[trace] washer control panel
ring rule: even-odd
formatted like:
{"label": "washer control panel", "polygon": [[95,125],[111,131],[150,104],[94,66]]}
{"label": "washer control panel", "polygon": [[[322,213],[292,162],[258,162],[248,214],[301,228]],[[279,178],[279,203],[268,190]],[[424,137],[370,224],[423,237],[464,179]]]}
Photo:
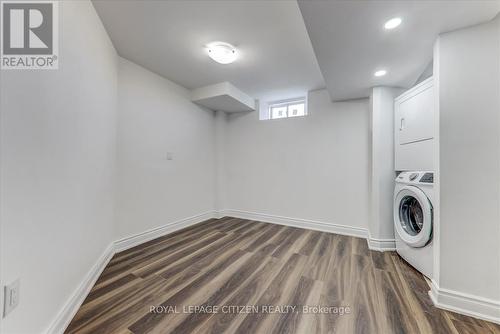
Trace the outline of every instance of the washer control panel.
{"label": "washer control panel", "polygon": [[412,181],[414,181],[419,175],[419,173],[411,173],[409,176],[409,180]]}
{"label": "washer control panel", "polygon": [[419,171],[419,172],[406,171],[399,174],[398,175],[396,179],[396,182],[407,183],[416,183],[414,184],[420,183],[433,184],[434,182],[434,173],[432,172]]}
{"label": "washer control panel", "polygon": [[419,181],[423,183],[433,183],[433,173],[425,173],[420,179]]}

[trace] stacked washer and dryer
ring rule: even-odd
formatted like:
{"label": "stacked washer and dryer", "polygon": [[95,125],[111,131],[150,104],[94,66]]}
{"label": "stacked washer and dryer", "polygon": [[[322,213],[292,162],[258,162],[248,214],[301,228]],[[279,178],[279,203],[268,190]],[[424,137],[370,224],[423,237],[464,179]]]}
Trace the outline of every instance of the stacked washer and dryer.
{"label": "stacked washer and dryer", "polygon": [[432,279],[433,265],[433,240],[434,170],[435,127],[433,81],[431,77],[395,98],[395,162],[396,178],[394,196],[394,229],[396,244],[396,249],[399,255],[415,268],[427,277]]}

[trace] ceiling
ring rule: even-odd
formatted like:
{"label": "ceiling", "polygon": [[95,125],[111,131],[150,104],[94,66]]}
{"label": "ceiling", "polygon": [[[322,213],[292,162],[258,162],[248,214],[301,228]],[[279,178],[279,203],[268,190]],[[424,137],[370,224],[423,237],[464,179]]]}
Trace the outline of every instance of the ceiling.
{"label": "ceiling", "polygon": [[[326,87],[334,101],[367,97],[371,87],[381,85],[407,88],[412,86],[431,61],[433,45],[438,34],[490,20],[500,11],[500,0],[440,1],[391,1],[344,1],[340,0],[322,1],[307,0],[291,1],[274,0],[224,1],[201,0],[182,1],[130,0],[126,1],[94,0],[94,5],[118,52],[122,56],[189,89],[228,81],[249,95],[264,102],[301,96],[310,90]],[[241,56],[232,64],[222,65],[210,60],[203,47],[211,41],[223,41],[235,45]],[[403,18],[403,23],[395,30],[385,30],[383,26],[386,20],[396,16]],[[387,76],[375,78],[372,73],[382,68],[387,70]]]}
{"label": "ceiling", "polygon": [[[340,1],[311,1],[299,0],[299,6],[327,87],[333,100],[341,100],[365,97],[369,96],[370,87],[384,85],[407,88],[412,86],[432,59],[433,44],[439,33],[445,32],[487,21],[493,18],[500,11],[500,1]],[[383,28],[385,22],[392,17],[400,17],[404,20],[398,28],[389,31]],[[387,76],[377,78],[372,75],[377,69],[387,69]]]}
{"label": "ceiling", "polygon": [[[189,89],[197,88],[207,85],[228,81],[252,97],[264,100],[275,100],[304,95],[307,91],[324,87],[324,81],[315,57],[298,5],[295,1],[132,1],[94,0],[93,3],[119,55],[132,61]],[[241,55],[236,62],[228,65],[221,65],[210,59],[205,52],[204,46],[211,41],[223,41],[235,45]]]}

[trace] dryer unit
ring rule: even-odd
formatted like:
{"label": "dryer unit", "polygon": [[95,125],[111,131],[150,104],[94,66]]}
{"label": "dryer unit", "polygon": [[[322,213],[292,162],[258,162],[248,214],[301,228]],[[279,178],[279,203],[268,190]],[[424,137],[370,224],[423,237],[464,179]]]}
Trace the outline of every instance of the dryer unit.
{"label": "dryer unit", "polygon": [[396,249],[399,255],[420,272],[429,278],[432,278],[433,268],[433,247],[432,238],[434,225],[433,218],[433,198],[434,194],[433,177],[433,172],[402,172],[397,176],[394,194],[394,225],[395,231]]}
{"label": "dryer unit", "polygon": [[395,170],[399,171],[418,170],[434,170],[433,160],[434,144],[434,124],[435,124],[433,84],[433,78],[431,77],[424,81],[399,96],[395,100]]}

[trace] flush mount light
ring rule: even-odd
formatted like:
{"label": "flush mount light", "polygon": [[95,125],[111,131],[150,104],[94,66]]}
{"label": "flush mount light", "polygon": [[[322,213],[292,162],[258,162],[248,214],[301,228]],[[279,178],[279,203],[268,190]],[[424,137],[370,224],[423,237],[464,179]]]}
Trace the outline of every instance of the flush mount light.
{"label": "flush mount light", "polygon": [[379,77],[383,76],[387,74],[387,71],[385,70],[379,70],[375,72],[374,75],[375,77]]}
{"label": "flush mount light", "polygon": [[228,43],[222,42],[213,42],[209,44],[208,43],[207,47],[207,52],[210,58],[217,62],[221,64],[229,64],[235,61],[238,55],[237,51],[235,47]]}
{"label": "flush mount light", "polygon": [[402,19],[398,17],[396,17],[389,20],[385,23],[384,28],[388,30],[393,29],[397,27],[402,23]]}

